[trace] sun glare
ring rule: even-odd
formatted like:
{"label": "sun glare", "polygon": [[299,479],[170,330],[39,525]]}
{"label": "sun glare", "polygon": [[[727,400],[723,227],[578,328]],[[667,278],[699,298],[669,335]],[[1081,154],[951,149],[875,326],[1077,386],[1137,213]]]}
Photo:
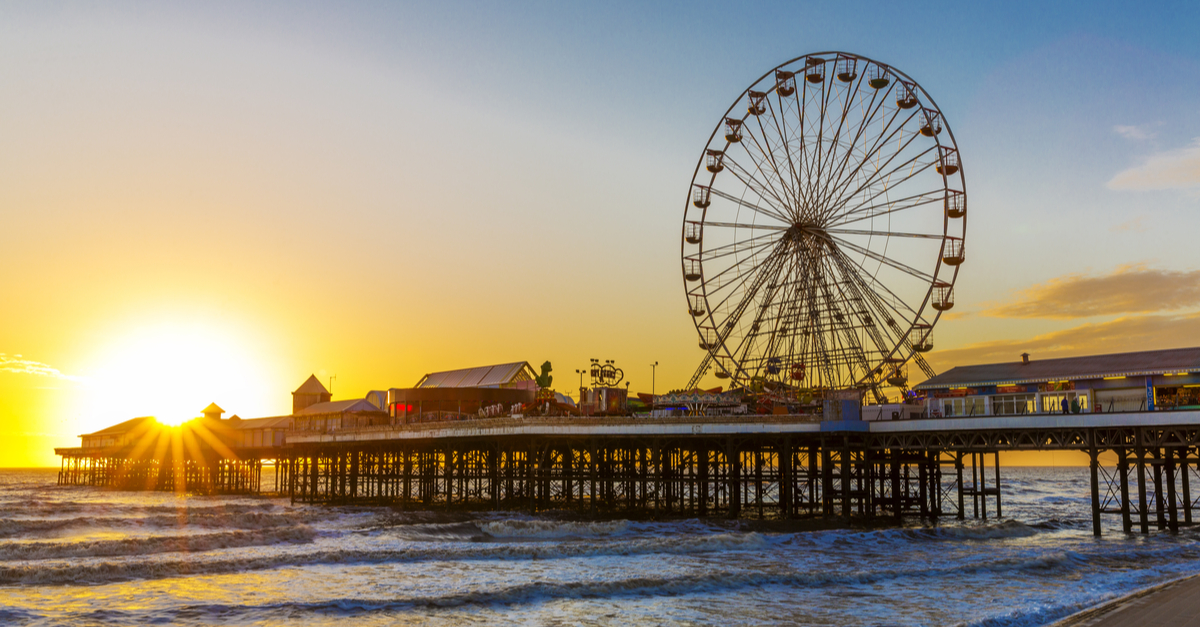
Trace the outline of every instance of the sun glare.
{"label": "sun glare", "polygon": [[208,403],[215,402],[230,414],[263,412],[279,393],[265,380],[263,364],[230,334],[222,333],[206,327],[161,325],[153,328],[141,328],[109,346],[97,359],[98,364],[89,382],[91,406],[85,410],[85,419],[98,429],[136,416],[154,416],[160,423],[175,426],[199,416]]}

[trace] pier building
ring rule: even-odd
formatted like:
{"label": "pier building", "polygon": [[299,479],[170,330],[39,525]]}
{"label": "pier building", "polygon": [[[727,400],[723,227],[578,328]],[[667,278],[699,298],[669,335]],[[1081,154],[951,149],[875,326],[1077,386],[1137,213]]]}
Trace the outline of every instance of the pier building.
{"label": "pier building", "polygon": [[203,415],[177,426],[163,424],[153,417],[134,418],[92,433],[81,435],[81,447],[56,448],[54,452],[62,458],[58,484],[186,492],[260,492],[263,459],[277,459],[286,442],[285,434],[292,429],[291,416],[243,420],[235,415],[222,420],[223,410],[214,403],[202,410]]}
{"label": "pier building", "polygon": [[294,428],[299,430],[329,432],[340,430],[367,427],[388,424],[389,416],[380,406],[365,398],[323,402],[310,405],[292,414]]}
{"label": "pier building", "polygon": [[478,418],[482,412],[486,414],[511,414],[513,406],[534,405],[538,386],[535,381],[537,375],[527,361],[509,363],[430,373],[425,375],[411,388],[391,388],[386,391],[387,411],[393,423],[401,424]]}
{"label": "pier building", "polygon": [[326,387],[313,374],[301,384],[301,386],[292,392],[293,402],[293,406],[292,413],[295,414],[308,407],[315,404],[329,402],[332,400],[332,395]]}
{"label": "pier building", "polygon": [[987,416],[1061,413],[1065,405],[1068,412],[1135,412],[1183,408],[1200,409],[1200,348],[1173,349],[1038,360],[1025,353],[1020,361],[990,364],[958,366],[916,385],[913,389],[927,396],[926,410],[928,417]]}

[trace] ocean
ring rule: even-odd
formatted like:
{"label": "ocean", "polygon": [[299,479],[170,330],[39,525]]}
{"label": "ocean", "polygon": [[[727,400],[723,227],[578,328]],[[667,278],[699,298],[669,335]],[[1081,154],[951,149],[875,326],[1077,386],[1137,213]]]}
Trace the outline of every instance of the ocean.
{"label": "ocean", "polygon": [[1004,470],[1004,519],[883,528],[806,531],[752,520],[582,521],[560,514],[403,512],[389,508],[300,506],[276,497],[193,496],[56,486],[56,470],[0,470],[0,624],[7,625],[392,625],[932,625],[1041,626],[1076,611],[1144,587],[1200,571],[1200,532],[1124,536],[1117,518],[1105,516],[1105,537],[1092,537],[1088,475],[1084,468],[1009,468]]}

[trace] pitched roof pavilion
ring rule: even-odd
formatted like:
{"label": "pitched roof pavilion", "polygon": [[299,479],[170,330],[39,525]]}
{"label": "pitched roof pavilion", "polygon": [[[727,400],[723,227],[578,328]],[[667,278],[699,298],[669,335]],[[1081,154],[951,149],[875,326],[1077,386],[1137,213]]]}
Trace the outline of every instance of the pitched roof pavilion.
{"label": "pitched roof pavilion", "polygon": [[417,384],[415,388],[455,388],[478,387],[501,387],[522,381],[532,381],[537,374],[527,361],[463,369],[426,374]]}
{"label": "pitched roof pavilion", "polygon": [[1188,373],[1200,373],[1200,347],[1185,348],[1063,358],[965,366],[958,366],[914,386],[913,390],[921,390],[1035,383],[1052,381],[1081,380]]}

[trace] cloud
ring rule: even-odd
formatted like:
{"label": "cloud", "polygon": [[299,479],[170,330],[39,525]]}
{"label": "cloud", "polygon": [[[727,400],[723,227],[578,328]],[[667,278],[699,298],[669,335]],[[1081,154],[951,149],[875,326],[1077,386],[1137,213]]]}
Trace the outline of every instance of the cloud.
{"label": "cloud", "polygon": [[1150,131],[1144,126],[1132,126],[1116,125],[1113,130],[1119,135],[1127,139],[1139,141],[1154,138],[1156,133]]}
{"label": "cloud", "polygon": [[1050,358],[1176,348],[1195,342],[1191,338],[1200,337],[1200,313],[1181,316],[1153,315],[1125,317],[1101,323],[1090,323],[1064,330],[1036,336],[1031,339],[987,341],[949,350],[936,350],[924,356],[939,373],[954,366],[1019,361],[1021,352],[1031,353],[1031,359]]}
{"label": "cloud", "polygon": [[1146,216],[1138,216],[1125,222],[1110,227],[1110,231],[1115,232],[1133,232],[1142,233],[1147,230],[1143,222]]}
{"label": "cloud", "polygon": [[68,375],[49,365],[31,360],[24,359],[22,355],[10,356],[0,352],[0,372],[35,375],[75,381],[80,381],[82,377]]}
{"label": "cloud", "polygon": [[1181,272],[1151,269],[1141,265],[1121,266],[1110,274],[1101,276],[1073,274],[1053,279],[1020,291],[1016,301],[992,306],[984,311],[985,315],[1003,318],[1035,318],[1070,319],[1104,315],[1111,315],[1179,310],[1200,305],[1200,271]]}
{"label": "cloud", "polygon": [[1115,175],[1106,185],[1109,189],[1139,191],[1173,189],[1187,189],[1200,186],[1200,138],[1195,138],[1191,145],[1181,149],[1159,153],[1147,157],[1141,165],[1127,169]]}

